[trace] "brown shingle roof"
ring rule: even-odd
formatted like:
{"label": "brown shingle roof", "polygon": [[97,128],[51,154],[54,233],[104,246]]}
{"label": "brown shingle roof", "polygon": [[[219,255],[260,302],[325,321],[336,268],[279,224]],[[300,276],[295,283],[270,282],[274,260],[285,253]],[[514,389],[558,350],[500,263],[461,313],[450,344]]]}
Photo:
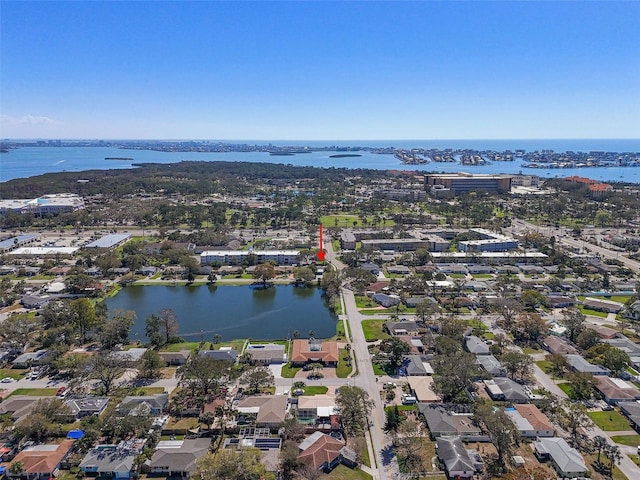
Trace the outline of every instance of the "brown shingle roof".
{"label": "brown shingle roof", "polygon": [[555,430],[548,418],[533,404],[515,404],[514,406],[521,416],[527,420],[536,431],[551,431]]}
{"label": "brown shingle roof", "polygon": [[305,363],[309,361],[330,362],[338,362],[339,358],[339,351],[337,342],[321,342],[321,349],[317,351],[311,351],[308,340],[297,339],[293,341],[291,357],[291,361],[297,363]]}
{"label": "brown shingle roof", "polygon": [[340,450],[344,447],[343,443],[323,433],[317,432],[319,434],[315,442],[299,454],[298,458],[302,462],[316,470],[317,470],[325,464],[331,464],[340,454]]}
{"label": "brown shingle roof", "polygon": [[25,473],[34,474],[50,474],[59,467],[59,464],[71,448],[75,440],[66,439],[61,442],[54,451],[53,449],[42,449],[37,446],[32,449],[28,448],[17,454],[11,463],[22,462]]}

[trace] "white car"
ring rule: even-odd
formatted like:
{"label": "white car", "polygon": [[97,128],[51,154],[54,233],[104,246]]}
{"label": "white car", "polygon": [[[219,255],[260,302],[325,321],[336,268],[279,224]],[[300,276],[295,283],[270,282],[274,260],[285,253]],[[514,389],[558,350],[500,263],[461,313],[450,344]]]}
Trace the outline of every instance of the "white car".
{"label": "white car", "polygon": [[13,378],[9,377],[6,377],[1,380],[0,381],[2,383],[9,383],[13,382]]}

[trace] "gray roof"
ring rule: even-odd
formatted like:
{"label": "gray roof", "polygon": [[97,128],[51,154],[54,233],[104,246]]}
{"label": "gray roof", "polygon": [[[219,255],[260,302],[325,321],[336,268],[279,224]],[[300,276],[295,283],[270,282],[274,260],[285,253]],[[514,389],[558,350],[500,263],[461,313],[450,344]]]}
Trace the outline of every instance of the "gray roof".
{"label": "gray roof", "polygon": [[86,414],[98,414],[104,410],[109,401],[109,397],[83,397],[85,398],[69,399],[64,402],[71,410],[72,414],[76,416],[81,413]]}
{"label": "gray roof", "polygon": [[445,465],[447,472],[453,472],[466,471],[471,472],[475,471],[474,463],[466,450],[460,437],[446,436],[437,438],[436,443],[438,456]]}
{"label": "gray roof", "polygon": [[139,406],[146,404],[152,410],[158,410],[162,411],[168,402],[169,393],[159,393],[161,394],[156,394],[140,396],[128,396],[124,397],[118,409],[119,410],[123,410],[134,409]]}
{"label": "gray roof", "polygon": [[466,346],[469,351],[470,352],[477,355],[489,355],[490,353],[489,346],[482,340],[479,337],[471,335],[471,336],[466,337]]}
{"label": "gray roof", "polygon": [[131,472],[137,455],[139,452],[119,447],[116,445],[100,445],[88,452],[79,465],[81,470],[102,473],[108,473],[112,472],[123,473]]}
{"label": "gray roof", "polygon": [[640,403],[634,402],[620,402],[619,405],[621,410],[636,426],[640,426]]}
{"label": "gray roof", "polygon": [[206,454],[210,447],[212,441],[208,438],[200,438],[198,439],[187,439],[180,441],[163,441],[159,442],[155,452],[148,464],[152,469],[157,468],[162,468],[167,469],[172,472],[191,472],[195,470],[197,459]]}
{"label": "gray roof", "polygon": [[580,355],[576,354],[570,354],[565,356],[569,364],[572,368],[578,372],[590,373],[594,375],[607,375],[611,372],[608,369],[599,365],[595,365],[590,363]]}
{"label": "gray roof", "polygon": [[418,403],[419,412],[422,414],[433,437],[437,437],[441,435],[481,435],[481,430],[473,422],[471,413],[452,413],[444,404],[422,403]]}
{"label": "gray roof", "polygon": [[86,248],[110,248],[117,245],[131,237],[132,235],[123,233],[121,234],[111,234],[104,236],[99,239],[92,242],[86,245]]}
{"label": "gray roof", "polygon": [[522,386],[513,380],[505,377],[496,377],[492,379],[495,380],[494,381],[502,391],[504,395],[506,400],[515,401],[524,401],[529,400],[529,398]]}
{"label": "gray roof", "polygon": [[504,376],[506,373],[505,369],[500,362],[495,356],[491,355],[479,355],[477,358],[476,363],[482,366],[483,369],[493,376]]}
{"label": "gray roof", "polygon": [[234,363],[238,356],[237,350],[233,349],[227,350],[204,350],[199,353],[201,354],[217,360],[221,360],[228,361]]}
{"label": "gray roof", "polygon": [[603,339],[602,341],[618,348],[631,355],[637,356],[636,355],[640,354],[640,345],[631,341],[628,337],[624,336],[619,336],[621,337],[610,339]]}
{"label": "gray roof", "polygon": [[573,473],[586,472],[587,468],[581,455],[577,450],[569,446],[563,438],[556,437],[550,438],[541,438],[537,441],[533,443],[536,450],[542,454],[548,454],[561,471],[567,473]]}
{"label": "gray roof", "polygon": [[423,364],[422,358],[418,355],[409,355],[405,357],[402,365],[406,370],[406,374],[409,376],[422,376],[427,375],[427,371]]}

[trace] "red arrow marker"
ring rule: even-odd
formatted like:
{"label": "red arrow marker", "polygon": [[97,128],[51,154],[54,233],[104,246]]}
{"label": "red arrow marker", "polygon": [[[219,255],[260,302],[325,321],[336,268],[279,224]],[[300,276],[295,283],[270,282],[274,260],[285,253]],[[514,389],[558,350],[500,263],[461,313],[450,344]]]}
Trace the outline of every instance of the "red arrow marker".
{"label": "red arrow marker", "polygon": [[325,254],[323,248],[323,231],[322,224],[320,224],[319,227],[319,252],[317,253],[318,261],[323,262],[325,258]]}

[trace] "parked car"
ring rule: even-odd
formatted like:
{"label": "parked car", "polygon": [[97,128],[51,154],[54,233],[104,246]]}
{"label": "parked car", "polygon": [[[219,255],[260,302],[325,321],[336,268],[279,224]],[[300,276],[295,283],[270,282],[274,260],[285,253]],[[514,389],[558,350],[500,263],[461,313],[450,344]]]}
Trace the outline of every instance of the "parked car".
{"label": "parked car", "polygon": [[13,378],[9,377],[6,377],[1,380],[0,381],[2,383],[9,383],[13,382]]}
{"label": "parked car", "polygon": [[57,390],[56,395],[57,396],[62,396],[66,390],[66,387],[64,386],[62,386]]}

